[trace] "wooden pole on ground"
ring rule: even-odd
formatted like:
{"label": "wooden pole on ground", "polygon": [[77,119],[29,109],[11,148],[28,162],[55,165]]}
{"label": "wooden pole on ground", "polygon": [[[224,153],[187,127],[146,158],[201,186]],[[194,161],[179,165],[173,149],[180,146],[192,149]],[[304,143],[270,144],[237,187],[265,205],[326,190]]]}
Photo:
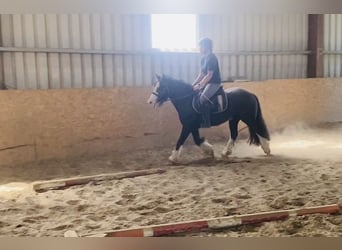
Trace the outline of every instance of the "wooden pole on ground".
{"label": "wooden pole on ground", "polygon": [[142,170],[127,172],[108,174],[95,175],[91,176],[78,177],[48,181],[38,182],[33,183],[33,189],[37,192],[42,192],[54,189],[60,189],[69,187],[77,185],[83,185],[91,182],[95,182],[107,180],[118,180],[126,178],[131,178],[148,175],[165,173],[167,171],[164,169],[151,169],[147,170]]}
{"label": "wooden pole on ground", "polygon": [[[230,216],[203,220],[199,220],[175,223],[128,229],[114,231],[110,232],[94,234],[84,235],[81,237],[152,237],[163,236],[176,233],[196,232],[213,229],[222,229],[242,225],[256,224],[264,222],[283,220],[293,217],[314,214],[331,214],[339,212],[341,207],[337,204],[330,205],[286,210],[285,210],[251,214]],[[65,237],[79,237],[75,231],[69,231],[65,233]]]}

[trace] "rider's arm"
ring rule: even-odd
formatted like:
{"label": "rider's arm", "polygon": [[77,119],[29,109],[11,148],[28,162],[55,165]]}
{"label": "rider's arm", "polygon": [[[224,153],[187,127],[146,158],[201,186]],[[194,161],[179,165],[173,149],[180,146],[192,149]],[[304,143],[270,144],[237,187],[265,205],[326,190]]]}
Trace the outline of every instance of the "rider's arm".
{"label": "rider's arm", "polygon": [[202,79],[201,81],[200,79],[199,85],[204,86],[211,80],[213,75],[213,71],[208,71],[208,72]]}
{"label": "rider's arm", "polygon": [[198,75],[196,79],[195,80],[192,85],[194,86],[195,85],[199,83],[205,76],[202,72],[202,70]]}

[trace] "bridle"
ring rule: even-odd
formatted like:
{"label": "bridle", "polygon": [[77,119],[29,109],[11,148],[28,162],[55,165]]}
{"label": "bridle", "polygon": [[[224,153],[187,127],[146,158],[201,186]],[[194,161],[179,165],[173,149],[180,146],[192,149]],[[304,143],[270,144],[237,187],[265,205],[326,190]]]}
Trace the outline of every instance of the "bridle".
{"label": "bridle", "polygon": [[157,97],[159,97],[159,94],[156,92],[154,91],[151,93]]}

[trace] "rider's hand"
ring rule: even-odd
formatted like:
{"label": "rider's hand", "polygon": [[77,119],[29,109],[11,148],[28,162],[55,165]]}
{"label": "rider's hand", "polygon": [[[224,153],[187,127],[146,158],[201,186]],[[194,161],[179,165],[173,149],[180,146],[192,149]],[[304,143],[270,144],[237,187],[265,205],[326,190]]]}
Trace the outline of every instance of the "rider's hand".
{"label": "rider's hand", "polygon": [[193,86],[193,90],[196,91],[200,90],[201,87],[200,84],[196,84],[194,85]]}

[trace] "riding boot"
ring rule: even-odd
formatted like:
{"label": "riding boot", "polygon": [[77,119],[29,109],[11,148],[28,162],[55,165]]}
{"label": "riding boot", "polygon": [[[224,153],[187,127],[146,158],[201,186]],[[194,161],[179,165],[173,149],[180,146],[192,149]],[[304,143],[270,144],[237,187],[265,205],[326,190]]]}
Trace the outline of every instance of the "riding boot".
{"label": "riding boot", "polygon": [[210,112],[211,106],[210,108],[210,103],[208,103],[206,102],[202,104],[202,111],[201,109],[202,117],[201,128],[209,128],[211,127]]}

